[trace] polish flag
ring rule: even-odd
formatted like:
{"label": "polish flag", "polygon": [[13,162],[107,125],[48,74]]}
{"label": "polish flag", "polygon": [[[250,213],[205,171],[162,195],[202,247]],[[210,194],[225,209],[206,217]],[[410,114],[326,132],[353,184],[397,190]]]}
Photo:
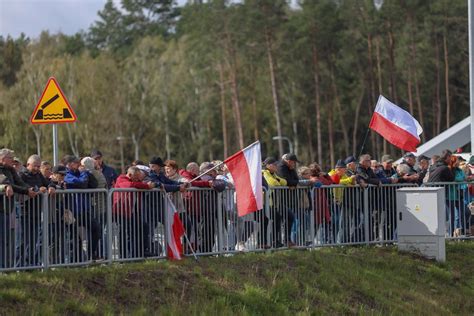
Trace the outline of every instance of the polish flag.
{"label": "polish flag", "polygon": [[416,149],[420,142],[420,136],[423,130],[418,121],[407,112],[388,100],[380,94],[376,107],[376,108],[369,125],[370,128],[378,133],[389,142],[399,148],[409,152],[416,152]]}
{"label": "polish flag", "polygon": [[228,158],[224,161],[232,176],[236,192],[237,208],[239,216],[244,216],[250,213],[254,212],[263,208],[262,178],[261,163],[261,154],[259,140]]}
{"label": "polish flag", "polygon": [[177,212],[174,204],[171,199],[167,195],[166,212],[167,210],[166,224],[167,248],[167,254],[169,259],[181,260],[181,255],[183,251],[183,246],[181,241],[181,237],[185,234],[185,230]]}

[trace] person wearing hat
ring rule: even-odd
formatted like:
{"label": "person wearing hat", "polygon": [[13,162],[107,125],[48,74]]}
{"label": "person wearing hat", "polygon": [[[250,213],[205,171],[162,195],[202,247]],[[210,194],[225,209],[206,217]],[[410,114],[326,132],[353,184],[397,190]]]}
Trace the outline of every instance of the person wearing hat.
{"label": "person wearing hat", "polygon": [[[267,157],[263,163],[263,167],[262,173],[263,177],[268,185],[270,190],[272,187],[287,186],[287,180],[277,174],[279,162],[275,158],[271,157]],[[270,196],[269,204],[270,208],[270,217],[274,222],[275,231],[271,234],[273,234],[272,238],[275,248],[283,247],[282,239],[281,226],[283,216],[282,215],[283,210],[277,207],[275,201],[275,196],[279,191],[274,191]],[[293,213],[287,218],[287,224],[292,226],[294,219]]]}
{"label": "person wearing hat", "polygon": [[288,153],[283,155],[281,160],[277,163],[277,167],[276,174],[280,177],[286,180],[289,187],[296,187],[299,182],[299,178],[296,169],[296,164],[299,162],[295,154]]}
{"label": "person wearing hat", "polygon": [[355,175],[349,176],[347,174],[347,164],[341,159],[339,159],[336,163],[335,168],[330,171],[329,174],[334,184],[347,185],[354,185],[356,180],[356,176]]}
{"label": "person wearing hat", "polygon": [[163,161],[160,157],[155,156],[150,159],[149,165],[150,169],[149,178],[152,182],[154,182],[157,188],[163,188],[167,192],[185,192],[188,185],[183,183],[177,182],[167,178],[162,169],[166,166]]}
{"label": "person wearing hat", "polygon": [[416,170],[415,167],[416,161],[416,157],[413,153],[409,152],[407,152],[403,157],[401,164],[406,164],[409,168],[409,172],[405,175],[403,177],[403,182],[407,183],[411,183],[418,184],[419,179],[419,175]]}
{"label": "person wearing hat", "polygon": [[[350,233],[347,230],[346,223],[349,208],[348,209],[349,204],[347,199],[344,198],[344,188],[334,188],[334,200],[335,204],[332,209],[332,213],[330,218],[335,225],[334,227],[333,238],[337,243],[345,242]],[[347,166],[344,160],[340,159],[336,163],[335,168],[330,171],[329,174],[334,184],[338,185],[349,186],[356,184],[356,175],[348,176],[346,172],[347,172]]]}
{"label": "person wearing hat", "polygon": [[262,171],[263,176],[265,179],[269,187],[282,186],[286,186],[287,184],[287,180],[277,175],[278,164],[277,166],[278,161],[272,157],[269,157],[264,160],[263,164],[264,168]]}
{"label": "person wearing hat", "polygon": [[394,161],[390,155],[383,155],[381,159],[382,168],[384,173],[385,177],[390,178],[394,177],[397,173],[395,169],[394,167],[393,169],[393,163]]}
{"label": "person wearing hat", "polygon": [[346,175],[350,177],[355,176],[356,176],[357,162],[356,164],[357,160],[354,156],[348,156],[345,160],[344,158],[344,163],[346,166]]}
{"label": "person wearing hat", "polygon": [[13,159],[13,163],[12,165],[13,167],[16,171],[19,174],[26,171],[26,169],[19,157],[14,157]]}
{"label": "person wearing hat", "polygon": [[111,167],[105,164],[103,160],[103,155],[101,151],[97,149],[92,149],[90,157],[92,158],[96,161],[98,168],[98,170],[102,172],[102,173],[106,179],[107,183],[107,188],[112,188],[118,176],[117,172]]}
{"label": "person wearing hat", "polygon": [[51,179],[51,183],[57,190],[64,189],[65,189],[65,185],[64,181],[66,173],[67,173],[67,169],[65,166],[61,165],[57,165],[52,168],[51,173],[52,171]]}

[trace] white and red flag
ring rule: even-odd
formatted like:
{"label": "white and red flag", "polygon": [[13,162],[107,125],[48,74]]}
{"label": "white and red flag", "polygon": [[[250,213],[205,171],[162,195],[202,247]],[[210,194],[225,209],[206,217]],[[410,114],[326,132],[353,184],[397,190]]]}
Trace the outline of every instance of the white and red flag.
{"label": "white and red flag", "polygon": [[183,252],[183,246],[181,240],[185,232],[185,230],[177,212],[174,204],[171,199],[167,195],[166,212],[167,212],[166,221],[167,248],[167,254],[169,259],[173,259],[180,260]]}
{"label": "white and red flag", "polygon": [[259,140],[228,158],[224,161],[231,174],[234,181],[236,196],[238,215],[241,216],[254,212],[263,208],[262,178],[261,163],[261,153]]}
{"label": "white and red flag", "polygon": [[420,142],[420,136],[423,131],[422,127],[414,117],[409,113],[396,105],[381,95],[380,95],[373,115],[368,128],[370,128],[378,133],[389,142],[399,148],[411,152],[416,152],[416,149]]}

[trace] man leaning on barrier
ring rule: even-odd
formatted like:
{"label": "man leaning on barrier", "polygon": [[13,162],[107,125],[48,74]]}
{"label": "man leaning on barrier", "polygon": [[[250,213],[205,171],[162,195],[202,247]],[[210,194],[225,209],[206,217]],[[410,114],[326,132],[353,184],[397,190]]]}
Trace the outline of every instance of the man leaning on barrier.
{"label": "man leaning on barrier", "polygon": [[14,151],[4,148],[0,150],[0,249],[0,268],[7,268],[13,266],[15,245],[14,241],[15,239],[10,228],[10,224],[11,218],[15,216],[15,205],[13,193],[23,194],[33,198],[37,194],[23,182],[13,167]]}
{"label": "man leaning on barrier", "polygon": [[[149,225],[144,219],[144,214],[142,214],[142,192],[119,192],[113,192],[113,209],[114,221],[119,227],[120,234],[119,243],[120,258],[125,258],[140,257],[145,255],[142,251],[142,240],[147,241],[149,237],[148,234],[150,229]],[[127,173],[119,176],[116,181],[115,188],[120,189],[132,189],[130,188],[145,190],[155,188],[156,184],[151,181],[147,182],[143,182],[144,174],[142,170],[136,166],[128,167]],[[150,249],[144,249],[144,252],[148,252]],[[139,235],[142,231],[142,236]]]}
{"label": "man leaning on barrier", "polygon": [[[38,265],[41,254],[38,247],[41,243],[40,237],[40,233],[42,230],[42,220],[48,220],[42,215],[43,213],[40,196],[33,198],[25,201],[23,205],[22,217],[20,222],[22,233],[23,244],[20,249],[22,259],[24,265]],[[44,177],[40,171],[41,165],[41,158],[37,155],[33,155],[28,158],[27,163],[26,170],[20,174],[23,181],[36,192],[54,195],[56,189],[51,184],[49,180]]]}

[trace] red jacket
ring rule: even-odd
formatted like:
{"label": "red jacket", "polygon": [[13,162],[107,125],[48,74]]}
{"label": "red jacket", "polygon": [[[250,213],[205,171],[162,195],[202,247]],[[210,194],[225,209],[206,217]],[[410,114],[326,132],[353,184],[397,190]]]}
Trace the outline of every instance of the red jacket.
{"label": "red jacket", "polygon": [[[197,216],[200,214],[201,206],[201,194],[204,192],[197,190],[189,190],[182,194],[187,212],[190,214],[193,214]],[[211,187],[209,181],[205,181],[198,179],[199,180],[191,181],[191,185],[195,187],[200,187],[207,188]],[[197,176],[186,170],[180,170],[179,173],[183,178],[189,181],[193,180]]]}
{"label": "red jacket", "polygon": [[[141,192],[113,192],[113,211],[114,215],[122,215],[128,218],[131,218],[135,206],[139,206],[141,198]],[[145,189],[149,189],[149,187],[146,183],[142,182],[135,182],[131,181],[127,175],[121,174],[117,179],[115,183],[114,188],[126,188]]]}
{"label": "red jacket", "polygon": [[[185,179],[189,181],[193,180],[197,175],[194,174],[188,171],[181,169],[183,170],[179,170],[179,175]],[[199,187],[211,187],[209,183],[209,181],[205,181],[198,179],[199,180],[192,181],[191,184],[192,186]]]}

